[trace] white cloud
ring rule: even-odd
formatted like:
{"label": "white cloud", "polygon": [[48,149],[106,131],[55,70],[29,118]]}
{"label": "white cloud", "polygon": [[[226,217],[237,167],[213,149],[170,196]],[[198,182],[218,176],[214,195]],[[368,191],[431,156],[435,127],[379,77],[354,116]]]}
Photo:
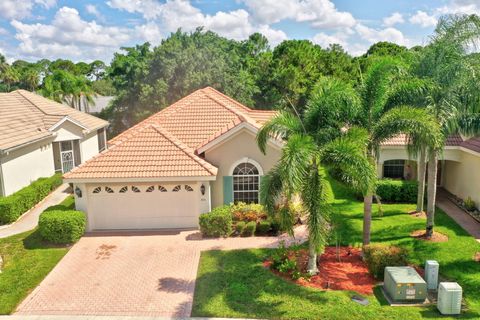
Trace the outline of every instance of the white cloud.
{"label": "white cloud", "polygon": [[56,5],[56,0],[0,0],[0,17],[7,19],[22,19],[31,15],[33,9],[35,5],[39,5],[44,7],[44,8],[48,9]]}
{"label": "white cloud", "polygon": [[285,19],[291,19],[300,22],[309,22],[312,26],[320,28],[338,28],[353,27],[356,21],[352,15],[348,12],[338,11],[333,2],[329,0],[267,0],[263,1],[253,0],[243,0],[255,19],[261,23],[268,24],[275,23]]}
{"label": "white cloud", "polygon": [[477,0],[452,0],[446,5],[436,9],[437,14],[454,14],[458,13],[471,14],[480,14],[480,2]]}
{"label": "white cloud", "polygon": [[162,36],[161,31],[159,27],[156,23],[152,22],[147,22],[146,24],[140,25],[135,26],[134,31],[136,36],[143,41],[147,41],[151,43],[153,45],[158,45],[161,41],[163,37]]}
{"label": "white cloud", "polygon": [[104,16],[101,14],[96,6],[92,4],[88,4],[85,6],[86,12],[94,16],[98,19],[102,21],[104,21]]}
{"label": "white cloud", "polygon": [[258,31],[263,33],[272,43],[276,43],[287,38],[283,31],[273,29],[265,24],[252,24],[250,13],[243,9],[240,9],[228,12],[219,11],[212,15],[208,14],[204,14],[201,10],[191,5],[190,1],[184,0],[168,0],[164,3],[151,0],[140,1],[142,0],[111,0],[106,3],[111,7],[133,13],[140,13],[150,24],[154,21],[159,25],[164,32],[173,32],[180,28],[185,31],[191,31],[200,26],[217,33],[222,36],[238,40],[246,39],[251,34]]}
{"label": "white cloud", "polygon": [[427,14],[426,12],[420,10],[416,12],[416,14],[410,17],[409,21],[413,24],[419,25],[423,27],[431,27],[436,25],[437,23],[437,19],[432,15]]}
{"label": "white cloud", "polygon": [[347,45],[345,34],[339,34],[329,35],[325,33],[321,32],[317,34],[312,38],[313,42],[319,45],[323,48],[327,48],[330,44],[339,44],[343,47],[346,47]]}
{"label": "white cloud", "polygon": [[390,27],[383,29],[374,29],[366,26],[362,24],[358,24],[355,28],[356,31],[361,38],[371,44],[382,41],[387,41],[395,43],[401,45],[408,46],[412,43],[405,37],[401,31],[395,28]]}
{"label": "white cloud", "polygon": [[101,25],[94,21],[89,22],[82,20],[77,10],[69,7],[63,7],[58,10],[50,24],[40,24],[42,23],[27,24],[14,19],[11,24],[16,30],[15,38],[20,42],[19,47],[20,52],[27,56],[38,58],[55,58],[59,56],[66,57],[70,57],[75,60],[79,57],[89,60],[100,58],[104,59],[111,54],[111,51],[125,44],[131,39],[130,30],[125,28],[105,26]]}
{"label": "white cloud", "polygon": [[391,16],[383,18],[383,25],[387,27],[390,27],[395,25],[398,24],[404,23],[405,21],[402,14],[398,12],[396,12],[391,15]]}

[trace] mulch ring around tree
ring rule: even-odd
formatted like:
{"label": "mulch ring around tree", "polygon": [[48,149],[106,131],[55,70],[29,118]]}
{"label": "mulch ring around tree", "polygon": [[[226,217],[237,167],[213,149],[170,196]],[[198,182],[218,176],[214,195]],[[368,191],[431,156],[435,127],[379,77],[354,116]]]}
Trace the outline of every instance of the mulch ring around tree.
{"label": "mulch ring around tree", "polygon": [[[326,247],[324,253],[320,256],[319,263],[319,273],[313,276],[308,280],[301,278],[295,281],[287,274],[282,274],[272,269],[272,272],[283,278],[294,282],[299,285],[324,290],[345,290],[354,291],[361,294],[368,295],[373,294],[373,289],[376,284],[375,279],[370,274],[366,265],[362,259],[361,254],[361,249],[348,247],[339,247],[338,252],[336,247]],[[304,249],[291,253],[296,257],[297,265],[302,272],[307,272],[308,256],[308,251]],[[269,266],[271,262],[266,260],[264,265]]]}
{"label": "mulch ring around tree", "polygon": [[409,215],[413,217],[419,218],[426,219],[426,217],[427,217],[425,212],[423,211],[419,212],[415,211],[412,211],[408,212]]}
{"label": "mulch ring around tree", "polygon": [[423,230],[416,230],[410,233],[410,236],[416,239],[432,242],[446,242],[449,240],[447,236],[441,233],[434,231],[432,237],[428,239],[425,236],[425,230],[421,229]]}

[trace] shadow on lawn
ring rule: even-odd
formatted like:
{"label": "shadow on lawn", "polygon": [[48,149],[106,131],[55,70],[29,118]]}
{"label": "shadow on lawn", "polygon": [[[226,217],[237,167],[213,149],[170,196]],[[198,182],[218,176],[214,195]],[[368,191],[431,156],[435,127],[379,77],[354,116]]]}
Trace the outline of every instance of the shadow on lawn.
{"label": "shadow on lawn", "polygon": [[[302,298],[316,304],[326,303],[325,292],[304,288],[278,277],[273,276],[269,270],[263,267],[262,262],[267,255],[268,250],[254,250],[208,251],[208,263],[200,267],[196,282],[194,302],[192,316],[225,316],[214,310],[215,302],[219,299],[227,305],[230,310],[248,317],[256,318],[259,314],[268,318],[280,318],[285,316],[286,304],[291,303],[289,297]],[[208,267],[209,272],[202,271],[202,267]]]}

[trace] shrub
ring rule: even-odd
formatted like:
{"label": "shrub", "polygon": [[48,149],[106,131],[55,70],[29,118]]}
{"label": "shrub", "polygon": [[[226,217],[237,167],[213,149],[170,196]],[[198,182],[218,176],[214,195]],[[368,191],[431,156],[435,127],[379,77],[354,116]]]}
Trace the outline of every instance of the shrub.
{"label": "shrub", "polygon": [[231,205],[231,209],[234,221],[247,221],[245,222],[254,221],[258,221],[262,219],[265,219],[267,215],[263,206],[259,204],[253,204],[255,203],[248,204],[244,202],[240,202]]}
{"label": "shrub", "polygon": [[29,185],[30,186],[25,187],[11,195],[6,197],[0,198],[0,225],[14,222],[24,213],[30,209],[47,196],[52,191],[62,184],[62,179],[60,174],[56,174],[48,178],[40,178]]}
{"label": "shrub", "polygon": [[281,226],[279,221],[277,220],[279,219],[268,219],[270,220],[266,220],[270,223],[271,228],[271,232],[274,234],[278,234],[281,230]]}
{"label": "shrub", "polygon": [[377,279],[383,279],[384,275],[384,271],[385,267],[390,266],[403,266],[407,265],[407,253],[406,249],[394,246],[379,244],[371,244],[363,247],[364,260],[366,263],[370,273]]}
{"label": "shrub", "polygon": [[256,228],[256,223],[255,221],[251,221],[246,224],[242,234],[244,236],[254,236]]}
{"label": "shrub", "polygon": [[50,211],[44,211],[39,218],[39,231],[43,239],[53,243],[62,244],[72,243],[78,241],[85,232],[86,222],[86,218],[83,212],[72,210],[54,210]]}
{"label": "shrub", "polygon": [[220,207],[214,208],[211,212],[200,215],[199,220],[200,229],[201,233],[205,236],[214,237],[225,237],[229,236],[232,232],[232,216],[230,206],[226,205]]}
{"label": "shrub", "polygon": [[470,211],[474,211],[476,209],[476,205],[474,201],[470,198],[472,197],[467,197],[464,201],[464,206],[466,210]]}
{"label": "shrub", "polygon": [[236,234],[241,235],[243,232],[245,228],[246,224],[244,221],[238,221],[235,226],[235,228]]}
{"label": "shrub", "polygon": [[256,228],[257,234],[262,235],[266,235],[271,229],[271,223],[268,221],[262,221],[260,222],[259,222]]}
{"label": "shrub", "polygon": [[380,198],[381,201],[386,202],[411,203],[416,203],[417,199],[418,183],[417,181],[385,179],[380,179],[382,180],[378,180],[376,188],[376,193]]}

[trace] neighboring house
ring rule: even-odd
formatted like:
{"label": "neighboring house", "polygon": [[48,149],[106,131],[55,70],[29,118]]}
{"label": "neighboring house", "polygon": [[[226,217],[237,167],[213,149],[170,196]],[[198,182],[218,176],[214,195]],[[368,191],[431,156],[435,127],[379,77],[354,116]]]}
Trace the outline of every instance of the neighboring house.
{"label": "neighboring house", "polygon": [[[478,207],[480,203],[480,137],[465,138],[459,135],[455,135],[448,138],[442,154],[439,156],[437,184],[453,194],[463,199],[470,197],[474,200]],[[417,179],[417,168],[416,161],[410,157],[406,149],[406,141],[405,136],[401,135],[385,143],[380,149],[379,166],[379,177],[405,179]]]}
{"label": "neighboring house", "polygon": [[24,187],[40,177],[50,176],[57,172],[67,172],[83,162],[91,158],[106,147],[106,136],[105,129],[108,125],[108,122],[66,106],[25,90],[18,90],[8,93],[0,93],[0,196],[7,196]]}
{"label": "neighboring house", "polygon": [[88,230],[105,229],[189,228],[198,226],[198,216],[214,207],[235,201],[258,202],[260,177],[274,166],[281,154],[281,143],[273,139],[269,141],[266,155],[261,153],[256,142],[256,135],[262,124],[273,116],[276,112],[255,110],[246,107],[212,88],[208,87],[193,93],[138,124],[109,141],[109,148],[97,156],[64,175],[64,180],[74,184],[76,208],[88,214]]}

